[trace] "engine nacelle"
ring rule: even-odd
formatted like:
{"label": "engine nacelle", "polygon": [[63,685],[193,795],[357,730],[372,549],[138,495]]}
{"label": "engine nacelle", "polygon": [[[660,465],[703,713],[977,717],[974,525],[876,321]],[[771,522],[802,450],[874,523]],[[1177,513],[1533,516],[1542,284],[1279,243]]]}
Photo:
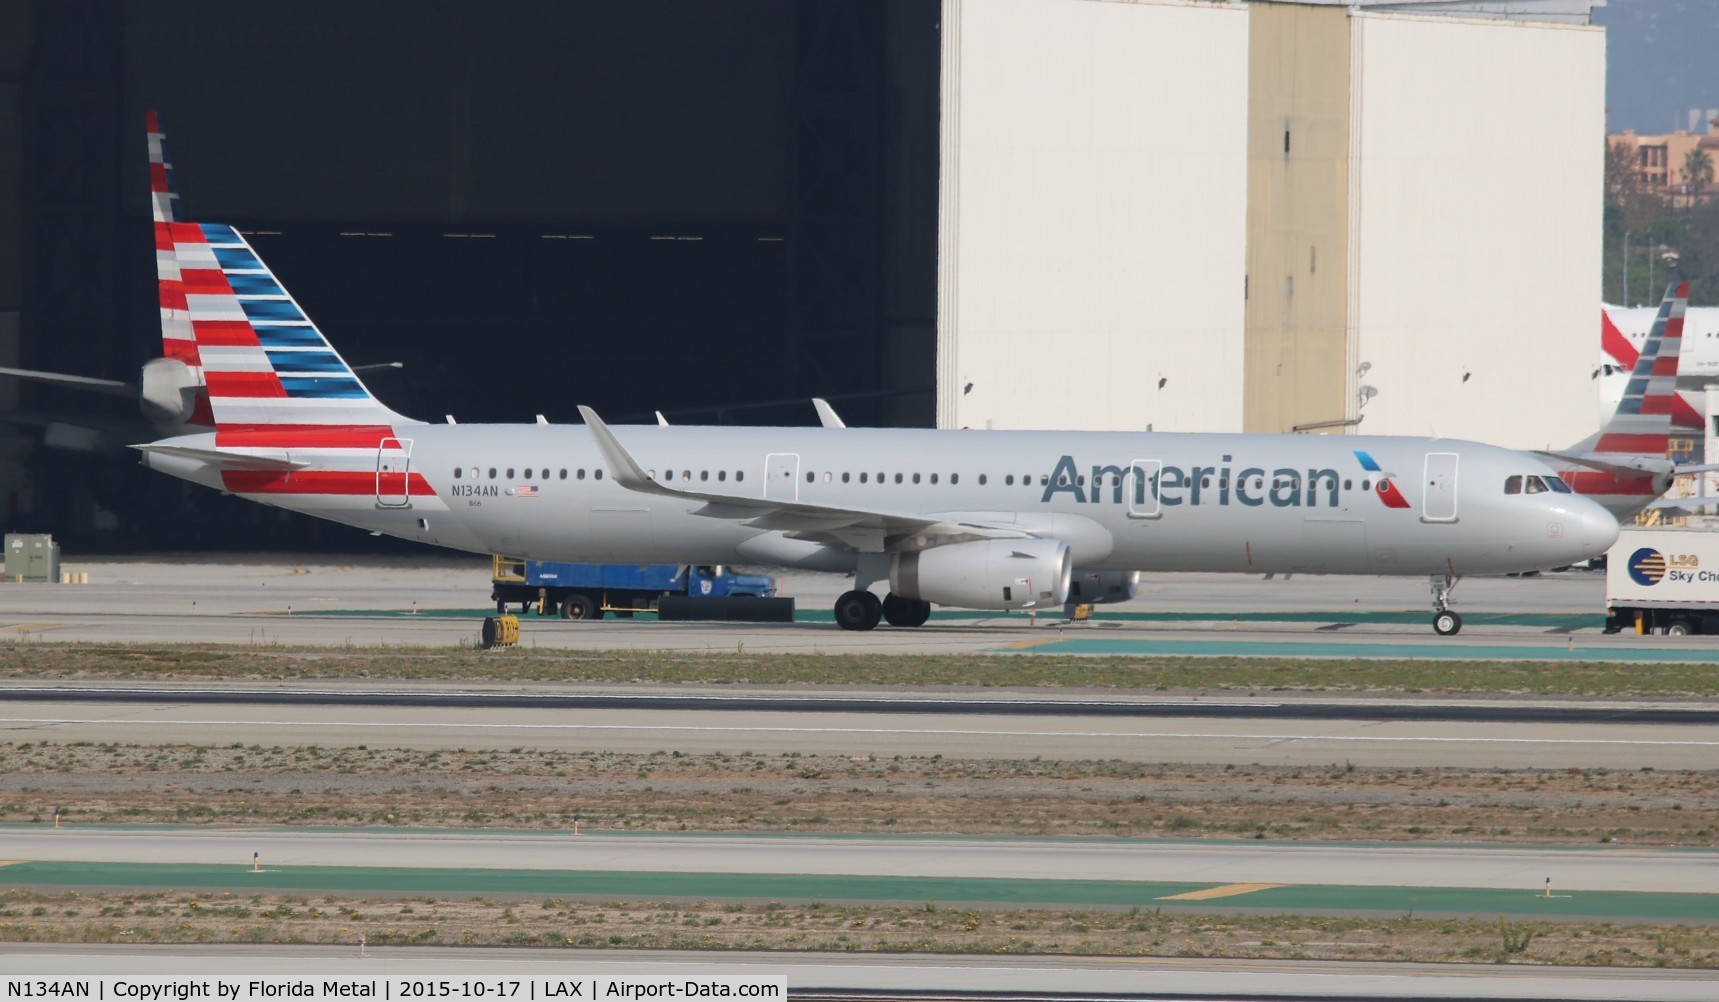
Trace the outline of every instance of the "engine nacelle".
{"label": "engine nacelle", "polygon": [[891,561],[890,590],[899,597],[964,608],[990,610],[1013,610],[1059,606],[1067,602],[1072,568],[1069,547],[1059,540],[1042,539],[977,541],[939,546],[922,551],[896,555]]}
{"label": "engine nacelle", "polygon": [[1100,604],[1126,602],[1134,598],[1138,593],[1139,571],[1119,572],[1076,572],[1073,576],[1067,601],[1079,604]]}
{"label": "engine nacelle", "polygon": [[146,363],[141,372],[141,406],[146,419],[157,425],[181,425],[190,419],[194,411],[195,397],[198,385],[195,373],[181,360],[157,357]]}

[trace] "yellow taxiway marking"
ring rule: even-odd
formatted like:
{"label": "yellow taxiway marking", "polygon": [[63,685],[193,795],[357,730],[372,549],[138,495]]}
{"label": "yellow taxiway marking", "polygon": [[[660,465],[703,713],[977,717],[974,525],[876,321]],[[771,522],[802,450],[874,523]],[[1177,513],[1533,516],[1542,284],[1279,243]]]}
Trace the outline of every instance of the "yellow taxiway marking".
{"label": "yellow taxiway marking", "polygon": [[1269,883],[1234,883],[1192,892],[1159,898],[1156,900],[1205,900],[1240,895],[1289,885]]}
{"label": "yellow taxiway marking", "polygon": [[1057,642],[1061,637],[1045,637],[1040,638],[1021,640],[1003,644],[999,649],[1005,650],[1030,648],[1045,644]]}
{"label": "yellow taxiway marking", "polygon": [[0,633],[23,633],[38,630],[56,628],[62,624],[50,623],[25,623],[4,627],[0,627]]}

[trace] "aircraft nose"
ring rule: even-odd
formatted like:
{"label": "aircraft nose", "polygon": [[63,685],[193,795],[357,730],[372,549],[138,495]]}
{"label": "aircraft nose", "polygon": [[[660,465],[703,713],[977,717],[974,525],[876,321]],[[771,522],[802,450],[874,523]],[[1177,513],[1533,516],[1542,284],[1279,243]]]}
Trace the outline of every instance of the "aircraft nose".
{"label": "aircraft nose", "polygon": [[1604,552],[1609,549],[1619,536],[1620,526],[1615,516],[1600,505],[1590,502],[1584,508],[1580,515],[1580,525],[1578,536],[1586,555],[1593,556]]}

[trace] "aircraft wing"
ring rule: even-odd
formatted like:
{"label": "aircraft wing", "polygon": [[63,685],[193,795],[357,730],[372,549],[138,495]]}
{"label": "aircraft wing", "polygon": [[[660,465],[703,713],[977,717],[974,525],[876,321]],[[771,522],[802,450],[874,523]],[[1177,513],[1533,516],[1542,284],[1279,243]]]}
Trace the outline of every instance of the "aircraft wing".
{"label": "aircraft wing", "polygon": [[958,542],[995,538],[1032,538],[1034,534],[1014,526],[964,520],[947,520],[906,513],[829,506],[762,498],[751,498],[676,489],[657,482],[640,467],[594,410],[581,404],[579,409],[615,479],[623,487],[641,493],[704,502],[693,514],[738,521],[763,530],[781,531],[790,538],[842,544],[863,552],[905,552]]}
{"label": "aircraft wing", "polygon": [[306,468],[309,464],[290,460],[284,456],[276,457],[179,446],[155,444],[143,444],[130,446],[142,452],[184,458],[211,465],[224,470],[265,470],[288,471]]}

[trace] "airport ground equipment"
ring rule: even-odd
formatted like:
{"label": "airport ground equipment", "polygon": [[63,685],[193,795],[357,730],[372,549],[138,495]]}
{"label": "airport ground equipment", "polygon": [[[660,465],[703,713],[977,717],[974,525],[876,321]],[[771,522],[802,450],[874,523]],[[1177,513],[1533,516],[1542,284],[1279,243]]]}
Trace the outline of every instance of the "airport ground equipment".
{"label": "airport ground equipment", "polygon": [[792,620],[793,600],[775,598],[775,580],[769,576],[740,574],[720,565],[634,564],[593,564],[527,560],[495,556],[492,597],[500,614],[513,604],[545,616],[558,612],[564,619],[597,619],[610,612],[626,618],[638,612],[660,612],[665,619],[739,619],[745,621]]}
{"label": "airport ground equipment", "polygon": [[481,645],[487,649],[511,646],[517,643],[519,638],[519,621],[517,616],[506,615],[485,618],[481,628]]}
{"label": "airport ground equipment", "polygon": [[4,538],[5,558],[5,580],[12,582],[35,583],[51,583],[60,581],[60,554],[58,544],[48,534],[6,534]]}
{"label": "airport ground equipment", "polygon": [[1719,531],[1666,527],[1625,527],[1606,558],[1607,633],[1629,631],[1679,636],[1697,633],[1719,633]]}

